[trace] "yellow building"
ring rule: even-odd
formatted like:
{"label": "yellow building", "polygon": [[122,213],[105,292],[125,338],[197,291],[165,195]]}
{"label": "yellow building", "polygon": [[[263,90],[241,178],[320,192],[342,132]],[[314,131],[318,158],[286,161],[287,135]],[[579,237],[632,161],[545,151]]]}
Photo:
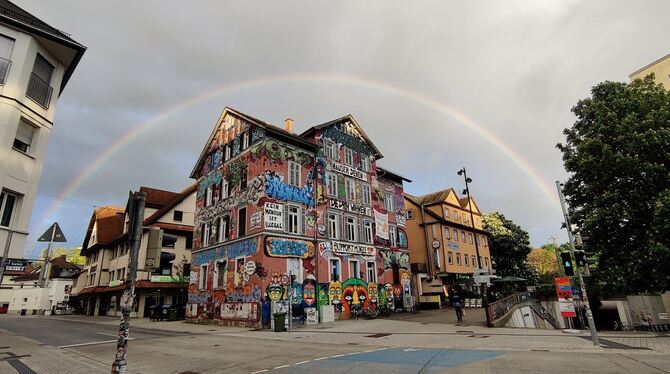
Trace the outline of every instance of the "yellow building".
{"label": "yellow building", "polygon": [[[492,268],[488,244],[487,233],[483,230],[481,212],[473,199],[459,198],[453,188],[444,190],[421,196],[415,196],[405,193],[405,205],[407,220],[407,231],[410,255],[410,264],[412,272],[416,276],[417,291],[420,303],[438,303],[445,297],[444,286],[451,287],[459,285],[467,290],[477,291],[472,282],[472,273],[480,266],[486,270]],[[477,248],[480,258],[478,262],[477,255]],[[474,221],[471,218],[470,207]]]}
{"label": "yellow building", "polygon": [[653,73],[655,74],[655,82],[663,85],[666,89],[670,90],[670,54],[669,54],[645,66],[630,74],[629,77],[632,81],[639,78],[641,79],[650,74]]}

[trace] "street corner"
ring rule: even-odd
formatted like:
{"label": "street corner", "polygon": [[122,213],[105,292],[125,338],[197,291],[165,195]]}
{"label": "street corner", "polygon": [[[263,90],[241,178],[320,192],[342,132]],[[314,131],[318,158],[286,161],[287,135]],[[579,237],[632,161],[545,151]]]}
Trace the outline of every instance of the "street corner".
{"label": "street corner", "polygon": [[383,348],[316,358],[311,360],[297,362],[289,365],[284,365],[256,372],[274,371],[280,373],[312,373],[317,372],[340,373],[413,373],[421,372],[430,373],[439,373],[448,369],[457,368],[496,358],[504,354],[503,352],[484,350],[469,350],[396,347],[392,348]]}

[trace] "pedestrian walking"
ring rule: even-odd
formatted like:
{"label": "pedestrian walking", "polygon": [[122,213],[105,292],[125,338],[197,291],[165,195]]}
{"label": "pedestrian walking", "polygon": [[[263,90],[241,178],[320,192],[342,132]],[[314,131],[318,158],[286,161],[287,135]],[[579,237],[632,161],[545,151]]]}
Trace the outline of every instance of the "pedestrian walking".
{"label": "pedestrian walking", "polygon": [[462,305],[462,300],[461,296],[458,291],[459,290],[454,289],[452,292],[451,299],[451,303],[454,308],[455,309],[458,322],[462,322],[463,320]]}

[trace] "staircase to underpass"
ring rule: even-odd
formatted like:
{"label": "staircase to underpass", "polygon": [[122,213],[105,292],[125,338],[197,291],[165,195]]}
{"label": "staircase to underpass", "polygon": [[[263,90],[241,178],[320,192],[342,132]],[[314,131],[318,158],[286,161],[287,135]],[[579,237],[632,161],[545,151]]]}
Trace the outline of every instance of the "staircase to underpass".
{"label": "staircase to underpass", "polygon": [[543,306],[532,298],[531,293],[527,292],[517,293],[495,302],[489,303],[486,311],[488,318],[490,327],[500,327],[504,326],[558,329],[558,324],[554,316]]}

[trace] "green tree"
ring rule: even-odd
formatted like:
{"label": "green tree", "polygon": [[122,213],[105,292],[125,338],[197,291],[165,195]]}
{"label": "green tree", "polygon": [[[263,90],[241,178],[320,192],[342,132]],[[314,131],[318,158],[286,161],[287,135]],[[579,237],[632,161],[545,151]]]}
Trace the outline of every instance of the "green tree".
{"label": "green tree", "polygon": [[593,251],[599,259],[599,267],[589,281],[601,289],[605,295],[668,290],[670,283],[670,255],[668,239],[670,234],[670,94],[660,85],[655,84],[651,75],[641,80],[636,80],[630,83],[604,82],[592,88],[591,97],[581,100],[571,109],[578,119],[571,128],[564,130],[566,142],[557,146],[563,154],[564,166],[571,176],[564,186],[564,192],[570,207],[572,222],[587,240],[584,244],[587,251]]}
{"label": "green tree", "polygon": [[483,221],[484,229],[490,234],[489,241],[489,248],[492,259],[495,263],[496,274],[500,276],[514,276],[526,279],[528,285],[534,285],[538,283],[539,278],[536,270],[528,263],[527,258],[531,250],[528,233],[519,226],[498,212],[483,214]]}
{"label": "green tree", "polygon": [[[86,257],[80,255],[81,247],[77,247],[69,248],[62,247],[58,248],[52,248],[50,255],[50,259],[52,259],[65,255],[67,261],[77,265],[81,266],[85,265],[86,261]],[[46,253],[46,248],[41,250],[38,258],[42,261],[44,260]],[[41,262],[39,262],[37,267],[41,267]]]}

